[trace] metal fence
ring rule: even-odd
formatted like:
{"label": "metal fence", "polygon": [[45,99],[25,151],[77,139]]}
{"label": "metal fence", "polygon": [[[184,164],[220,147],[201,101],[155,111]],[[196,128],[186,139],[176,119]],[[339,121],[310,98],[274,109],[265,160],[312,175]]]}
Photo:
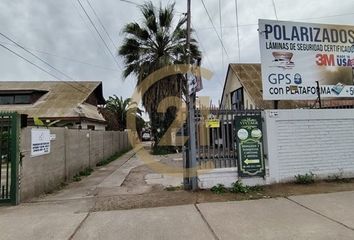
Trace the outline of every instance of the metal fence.
{"label": "metal fence", "polygon": [[0,203],[17,203],[18,191],[18,156],[19,158],[18,149],[18,138],[19,118],[16,113],[4,113],[0,112],[0,165],[1,169],[0,174]]}
{"label": "metal fence", "polygon": [[245,114],[250,115],[260,115],[262,110],[236,110],[228,109],[206,108],[196,110],[196,121],[197,161],[201,169],[237,167],[237,153],[235,137],[234,119],[236,115],[241,115]]}

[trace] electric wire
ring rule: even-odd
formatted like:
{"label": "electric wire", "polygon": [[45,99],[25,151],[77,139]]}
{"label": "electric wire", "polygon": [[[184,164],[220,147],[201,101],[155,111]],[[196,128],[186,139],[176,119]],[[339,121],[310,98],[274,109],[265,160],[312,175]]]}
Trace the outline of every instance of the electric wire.
{"label": "electric wire", "polygon": [[[43,54],[67,61],[75,62],[81,64],[91,66],[97,68],[103,69],[104,70],[118,72],[119,70],[95,64],[68,57],[59,55],[42,50],[38,49],[35,49],[24,46],[27,50],[29,50]],[[11,46],[15,46],[17,45],[8,42],[0,41],[2,44]]]}
{"label": "electric wire", "polygon": [[[309,20],[324,19],[338,17],[343,17],[350,16],[354,15],[354,13],[347,13],[349,14],[344,14],[332,15],[317,17],[304,18],[290,19],[285,19],[283,20],[290,21],[294,21]],[[245,27],[254,26],[258,26],[258,22],[257,24],[239,24],[238,28],[239,27]],[[214,29],[211,27],[200,27],[202,28],[197,28],[197,30],[205,30]],[[232,25],[230,26],[223,26],[223,29],[232,28],[237,28],[237,26],[232,26]]]}
{"label": "electric wire", "polygon": [[[220,31],[221,39],[223,42],[223,36],[222,21],[222,17],[221,4],[221,0],[219,0],[219,15]],[[222,65],[222,69],[224,66],[224,53],[222,47],[221,49]]]}
{"label": "electric wire", "polygon": [[91,4],[89,0],[86,0],[86,1],[94,14],[98,21],[100,25],[106,34],[113,46],[117,49],[118,49],[117,45],[115,44],[107,30],[97,13]]}
{"label": "electric wire", "polygon": [[272,0],[272,3],[273,7],[276,20],[278,20],[278,16],[276,6],[275,0]]}
{"label": "electric wire", "polygon": [[[1,37],[2,36],[14,44],[18,47],[22,49],[41,62],[48,66],[52,69],[64,76],[70,80],[74,80],[74,78],[73,78],[62,71],[55,67],[51,64],[35,54],[29,50],[6,35],[4,33],[0,32]],[[89,90],[86,86],[83,85],[78,82],[77,83],[77,84],[86,89]]]}
{"label": "electric wire", "polygon": [[[0,46],[4,48],[6,50],[10,52],[18,57],[22,59],[28,63],[34,66],[42,71],[46,73],[57,80],[62,81],[64,81],[63,80],[48,71],[35,63],[34,63],[21,55],[18,53],[12,50],[4,45],[0,43]],[[78,88],[71,84],[65,81],[63,82],[69,85],[75,89],[83,93],[87,94],[87,93]]]}
{"label": "electric wire", "polygon": [[229,57],[228,53],[220,36],[215,26],[210,14],[209,13],[203,0],[200,0],[207,14],[209,20],[221,44],[228,58],[229,58]]}
{"label": "electric wire", "polygon": [[108,46],[106,42],[99,31],[98,30],[95,24],[91,18],[82,4],[80,0],[77,0],[77,1],[84,12],[86,16],[89,20],[91,24],[94,28],[97,34],[98,34],[104,45],[114,60],[117,65],[120,69],[120,70],[124,70],[122,68],[116,59],[114,55]]}
{"label": "electric wire", "polygon": [[237,42],[238,56],[238,60],[240,64],[241,61],[241,57],[240,40],[239,27],[238,10],[238,2],[239,1],[235,0],[235,12],[237,31],[236,30],[237,34]]}

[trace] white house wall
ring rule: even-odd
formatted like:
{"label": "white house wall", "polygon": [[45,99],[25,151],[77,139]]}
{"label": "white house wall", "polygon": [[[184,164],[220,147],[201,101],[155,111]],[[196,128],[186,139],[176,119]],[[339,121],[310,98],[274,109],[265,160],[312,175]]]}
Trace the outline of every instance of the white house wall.
{"label": "white house wall", "polygon": [[341,174],[354,177],[354,109],[294,109],[292,110],[269,110],[265,111],[265,122],[267,134],[268,157],[270,174],[271,181],[281,182],[295,179],[294,175],[312,172],[320,178]]}

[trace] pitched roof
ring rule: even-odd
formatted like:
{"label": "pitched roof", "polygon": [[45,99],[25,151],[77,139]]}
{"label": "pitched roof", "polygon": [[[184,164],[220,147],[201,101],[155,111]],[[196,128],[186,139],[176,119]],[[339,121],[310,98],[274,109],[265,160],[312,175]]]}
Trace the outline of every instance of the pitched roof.
{"label": "pitched roof", "polygon": [[33,104],[0,105],[0,111],[16,111],[20,113],[26,114],[30,117],[53,118],[63,118],[84,117],[101,121],[105,121],[103,117],[99,113],[96,106],[86,103],[89,97],[94,93],[99,104],[104,104],[105,102],[102,91],[102,82],[96,81],[82,81],[78,82],[70,81],[46,81],[42,82],[38,81],[0,81],[0,91],[38,91],[47,92],[42,96]]}
{"label": "pitched roof", "polygon": [[[240,82],[244,89],[250,97],[254,102],[258,108],[267,109],[272,109],[274,106],[273,101],[267,100],[263,100],[262,82],[261,71],[261,64],[258,63],[254,64],[229,64],[228,74],[234,74]],[[314,103],[314,101],[300,101],[286,100],[282,100],[278,102],[278,108],[281,109],[302,108],[312,106]],[[350,99],[337,99],[339,100],[333,99],[335,100],[322,100],[323,106],[325,107],[329,107],[349,105],[354,105],[354,100]],[[226,77],[223,93],[223,98],[227,83],[228,77]]]}

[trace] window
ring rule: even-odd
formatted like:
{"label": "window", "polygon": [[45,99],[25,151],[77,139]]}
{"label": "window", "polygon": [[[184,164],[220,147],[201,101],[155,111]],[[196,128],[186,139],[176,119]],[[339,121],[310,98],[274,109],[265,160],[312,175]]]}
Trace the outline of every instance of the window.
{"label": "window", "polygon": [[20,95],[0,95],[0,105],[21,104],[30,104],[31,102],[31,95],[27,94],[22,94]]}
{"label": "window", "polygon": [[87,125],[87,129],[90,130],[95,130],[95,125]]}
{"label": "window", "polygon": [[243,89],[242,87],[238,89],[231,93],[231,101],[232,109],[236,109],[239,110],[244,109],[244,102]]}
{"label": "window", "polygon": [[13,104],[14,100],[14,96],[0,96],[0,104],[2,105]]}
{"label": "window", "polygon": [[31,96],[29,95],[15,95],[14,103],[17,104],[27,104],[31,103]]}

